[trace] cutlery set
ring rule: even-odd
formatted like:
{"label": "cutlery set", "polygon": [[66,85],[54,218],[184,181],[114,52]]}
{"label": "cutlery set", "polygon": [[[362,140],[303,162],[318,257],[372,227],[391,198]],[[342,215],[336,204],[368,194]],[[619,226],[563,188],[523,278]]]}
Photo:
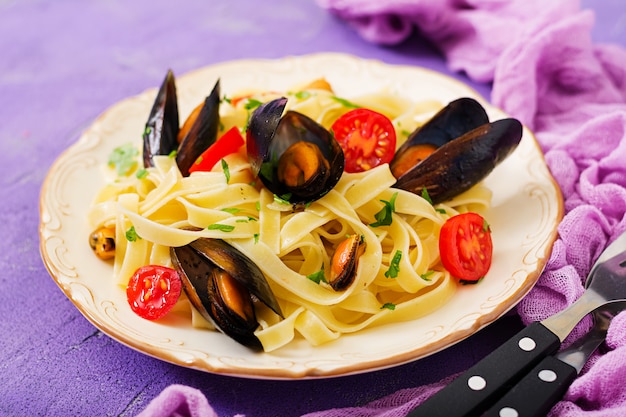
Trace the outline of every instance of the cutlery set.
{"label": "cutlery set", "polygon": [[[611,319],[626,307],[626,232],[605,249],[592,268],[587,278],[585,292],[576,302],[560,312],[540,322],[533,322],[411,412],[407,417],[459,417],[482,416],[515,417],[545,416],[554,404],[558,402],[596,348],[603,342]],[[581,319],[591,313],[594,320],[593,328],[568,348],[557,353],[560,345]]]}

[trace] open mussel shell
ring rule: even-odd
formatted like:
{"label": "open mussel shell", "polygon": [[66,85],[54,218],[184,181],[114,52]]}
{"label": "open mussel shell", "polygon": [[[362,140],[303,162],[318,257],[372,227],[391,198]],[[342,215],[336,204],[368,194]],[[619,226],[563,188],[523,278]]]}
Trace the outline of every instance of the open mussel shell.
{"label": "open mussel shell", "polygon": [[271,192],[295,205],[308,203],[319,199],[335,186],[343,174],[344,164],[343,150],[330,132],[312,119],[298,112],[288,111],[283,114],[286,103],[286,98],[280,98],[259,106],[251,115],[247,131],[247,147],[248,155],[253,172]]}
{"label": "open mussel shell", "polygon": [[183,137],[177,150],[176,161],[180,171],[183,176],[189,176],[189,169],[200,155],[211,145],[216,141],[220,122],[219,112],[220,98],[220,80],[217,81],[210,94],[206,98],[199,114],[187,134]]}
{"label": "open mussel shell", "polygon": [[363,235],[354,234],[348,237],[341,243],[337,247],[332,257],[331,262],[329,285],[336,291],[341,291],[346,289],[353,283],[356,276],[360,256],[365,252],[366,244]]}
{"label": "open mussel shell", "polygon": [[402,145],[398,148],[390,165],[391,172],[398,177],[397,170],[403,171],[407,168],[399,168],[403,166],[413,166],[420,162],[419,160],[406,160],[414,158],[412,150],[418,147],[429,147],[434,150],[447,143],[480,126],[489,122],[488,116],[483,106],[476,100],[468,97],[464,97],[453,101],[443,108],[412,133]]}
{"label": "open mussel shell", "polygon": [[155,155],[167,155],[178,148],[177,136],[179,128],[179,120],[176,87],[173,72],[169,69],[165,78],[158,92],[143,133],[143,161],[145,167],[150,167],[154,165],[152,160]]}
{"label": "open mussel shell", "polygon": [[420,195],[425,188],[434,204],[445,201],[467,190],[482,180],[503,160],[515,149],[521,140],[523,131],[521,123],[511,117],[482,125],[443,145],[428,157],[400,177],[394,187],[404,189]]}
{"label": "open mussel shell", "polygon": [[215,327],[238,342],[253,349],[261,349],[262,345],[254,333],[258,326],[253,305],[253,296],[265,304],[277,314],[282,316],[280,307],[260,269],[245,255],[223,240],[201,238],[185,246],[171,248],[170,252],[173,264],[180,276],[183,283],[183,287],[191,303],[205,319],[213,323]]}

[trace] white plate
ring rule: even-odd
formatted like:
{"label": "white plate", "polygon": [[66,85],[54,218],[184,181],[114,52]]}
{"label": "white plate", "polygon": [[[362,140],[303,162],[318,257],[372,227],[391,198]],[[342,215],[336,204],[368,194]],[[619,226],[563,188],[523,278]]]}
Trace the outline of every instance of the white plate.
{"label": "white plate", "polygon": [[[298,340],[272,353],[255,353],[216,332],[194,329],[188,321],[173,315],[156,323],[138,318],[128,307],[124,293],[111,282],[112,266],[94,257],[87,242],[89,231],[86,214],[96,192],[104,184],[103,167],[112,149],[131,140],[140,140],[156,91],[152,89],[137,96],[121,101],[104,112],[52,166],[42,188],[40,206],[40,248],[43,259],[50,273],[61,289],[94,325],[113,338],[144,353],[179,365],[216,373],[259,378],[278,378],[282,379],[335,376],[368,371],[397,365],[429,355],[465,338],[496,319],[514,306],[533,286],[544,266],[556,235],[556,227],[563,214],[562,196],[547,168],[538,144],[529,131],[525,130],[520,146],[485,181],[493,191],[493,206],[487,214],[493,232],[494,262],[488,275],[480,285],[462,286],[450,302],[433,314],[410,322],[380,326],[357,334],[340,337],[337,341],[316,348]],[[507,116],[489,105],[469,87],[444,75],[420,68],[396,66],[339,54],[318,54],[275,60],[243,60],[209,66],[177,78],[180,114],[186,114],[207,95],[217,79],[221,78],[222,92],[234,92],[243,88],[257,87],[284,92],[291,86],[323,76],[333,85],[338,96],[348,98],[384,89],[416,99],[436,99],[446,103],[462,96],[474,97],[483,103],[493,121]]]}

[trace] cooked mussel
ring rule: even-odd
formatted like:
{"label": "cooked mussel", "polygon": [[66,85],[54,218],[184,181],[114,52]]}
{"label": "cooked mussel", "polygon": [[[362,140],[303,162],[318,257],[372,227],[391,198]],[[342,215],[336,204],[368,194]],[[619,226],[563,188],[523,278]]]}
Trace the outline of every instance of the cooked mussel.
{"label": "cooked mussel", "polygon": [[179,129],[179,118],[176,88],[174,76],[172,71],[168,70],[165,78],[158,92],[143,133],[143,160],[145,168],[153,166],[152,158],[156,155],[168,155],[178,148],[177,136]]}
{"label": "cooked mussel", "polygon": [[247,130],[247,150],[253,174],[258,176],[268,189],[281,198],[295,205],[308,203],[319,199],[334,187],[341,177],[344,167],[344,157],[341,147],[330,132],[318,123],[303,114],[293,111],[283,112],[287,102],[287,98],[279,98],[259,106],[251,115]]}
{"label": "cooked mussel", "polygon": [[115,241],[115,228],[102,226],[92,232],[89,237],[89,244],[92,249],[98,258],[105,260],[111,259],[115,257],[115,250],[116,246]]}
{"label": "cooked mussel", "polygon": [[482,180],[503,160],[516,148],[522,138],[522,125],[518,120],[511,118],[506,118],[482,125],[441,146],[430,155],[400,176],[394,186],[420,195],[425,189],[434,204],[445,201],[467,190]]}
{"label": "cooked mussel", "polygon": [[351,285],[355,278],[359,259],[366,249],[366,245],[363,235],[354,234],[349,236],[338,245],[333,254],[331,261],[330,276],[329,283],[332,288],[337,291],[342,291]]}
{"label": "cooked mussel", "polygon": [[170,252],[173,264],[181,277],[184,289],[192,304],[204,318],[213,323],[215,327],[238,342],[253,349],[262,349],[261,343],[254,333],[258,326],[254,308],[254,296],[282,317],[281,310],[262,272],[248,257],[223,240],[201,238],[189,244],[181,247],[171,248]]}
{"label": "cooked mussel", "polygon": [[189,176],[189,169],[199,156],[212,144],[216,141],[219,125],[220,83],[218,79],[211,92],[206,98],[203,104],[193,111],[181,130],[178,110],[177,93],[173,72],[169,70],[158,92],[143,133],[143,156],[144,168],[153,166],[153,156],[158,155],[169,155],[176,150],[176,161],[182,176]]}
{"label": "cooked mussel", "polygon": [[451,102],[412,133],[402,145],[397,150],[393,159],[390,163],[390,168],[395,177],[399,178],[441,146],[484,124],[489,122],[488,116],[482,105],[472,98],[464,97]]}

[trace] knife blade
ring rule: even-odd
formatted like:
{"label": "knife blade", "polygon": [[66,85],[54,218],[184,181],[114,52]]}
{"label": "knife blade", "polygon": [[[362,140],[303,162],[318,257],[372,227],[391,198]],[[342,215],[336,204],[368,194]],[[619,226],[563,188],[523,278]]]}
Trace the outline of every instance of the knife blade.
{"label": "knife blade", "polygon": [[544,358],[555,353],[564,339],[581,319],[596,308],[616,302],[626,302],[626,233],[622,233],[604,252],[592,269],[587,279],[587,288],[583,294],[576,302],[560,312],[540,322],[531,323],[522,330],[408,414],[408,417],[465,417],[478,416],[500,397]]}

